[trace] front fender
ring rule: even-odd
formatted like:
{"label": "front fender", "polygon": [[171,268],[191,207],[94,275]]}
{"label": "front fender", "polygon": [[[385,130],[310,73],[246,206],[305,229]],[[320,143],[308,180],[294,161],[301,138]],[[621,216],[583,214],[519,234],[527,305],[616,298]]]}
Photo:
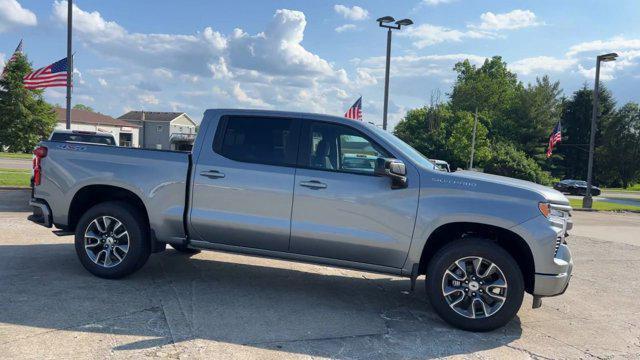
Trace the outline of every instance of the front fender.
{"label": "front fender", "polygon": [[403,273],[410,274],[413,264],[419,263],[423,251],[431,234],[440,227],[447,224],[464,222],[489,225],[505,229],[510,229],[522,223],[539,215],[537,207],[533,205],[531,200],[504,196],[498,196],[486,193],[479,193],[471,191],[441,189],[430,193],[422,194],[419,203],[414,234],[408,255],[403,268]]}

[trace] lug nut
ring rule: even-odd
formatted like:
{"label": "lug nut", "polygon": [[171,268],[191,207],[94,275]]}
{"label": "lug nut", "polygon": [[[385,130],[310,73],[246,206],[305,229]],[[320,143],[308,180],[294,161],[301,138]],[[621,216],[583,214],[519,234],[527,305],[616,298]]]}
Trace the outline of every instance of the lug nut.
{"label": "lug nut", "polygon": [[476,293],[474,292],[473,291],[472,296],[476,296]]}

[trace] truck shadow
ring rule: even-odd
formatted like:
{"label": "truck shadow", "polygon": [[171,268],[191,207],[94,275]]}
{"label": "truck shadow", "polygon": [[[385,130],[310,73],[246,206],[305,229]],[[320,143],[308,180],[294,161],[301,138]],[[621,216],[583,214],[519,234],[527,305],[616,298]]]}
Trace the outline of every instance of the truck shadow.
{"label": "truck shadow", "polygon": [[425,300],[424,287],[420,280],[415,293],[408,294],[409,280],[357,272],[218,253],[199,254],[190,258],[170,250],[153,256],[142,270],[130,277],[120,280],[104,280],[92,276],[80,266],[71,243],[34,245],[0,245],[0,344],[34,341],[33,336],[56,336],[51,330],[115,335],[119,344],[112,350],[124,352],[149,349],[174,343],[178,346],[188,340],[210,340],[198,343],[210,353],[230,344],[322,357],[339,358],[428,358],[464,354],[500,347],[520,338],[522,331],[518,317],[502,329],[490,333],[476,334],[453,329],[440,320]]}

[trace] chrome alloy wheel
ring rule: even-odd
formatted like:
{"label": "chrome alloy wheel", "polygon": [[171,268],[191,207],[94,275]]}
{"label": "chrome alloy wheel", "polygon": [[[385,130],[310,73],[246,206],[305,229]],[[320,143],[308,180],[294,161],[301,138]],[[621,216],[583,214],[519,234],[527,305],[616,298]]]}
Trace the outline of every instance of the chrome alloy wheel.
{"label": "chrome alloy wheel", "polygon": [[490,317],[500,310],[506,301],[507,291],[507,281],[502,271],[497,265],[482,257],[471,256],[459,259],[449,266],[443,275],[442,284],[442,293],[448,305],[457,313],[465,317],[473,319]]}
{"label": "chrome alloy wheel", "polygon": [[116,266],[121,263],[128,253],[129,247],[129,235],[127,230],[121,221],[111,216],[100,216],[90,222],[85,231],[84,238],[84,245],[86,253],[91,260],[98,265],[106,268],[110,268]]}

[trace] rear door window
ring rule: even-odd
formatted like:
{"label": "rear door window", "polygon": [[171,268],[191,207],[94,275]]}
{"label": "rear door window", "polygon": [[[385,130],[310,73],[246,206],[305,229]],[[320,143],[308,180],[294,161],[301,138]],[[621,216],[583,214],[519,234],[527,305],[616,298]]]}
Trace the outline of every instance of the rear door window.
{"label": "rear door window", "polygon": [[294,166],[296,163],[299,128],[299,120],[291,118],[278,118],[264,117],[240,116],[238,117],[228,117],[224,119],[224,135],[216,147],[214,143],[214,150],[225,157],[236,161],[281,166]]}

